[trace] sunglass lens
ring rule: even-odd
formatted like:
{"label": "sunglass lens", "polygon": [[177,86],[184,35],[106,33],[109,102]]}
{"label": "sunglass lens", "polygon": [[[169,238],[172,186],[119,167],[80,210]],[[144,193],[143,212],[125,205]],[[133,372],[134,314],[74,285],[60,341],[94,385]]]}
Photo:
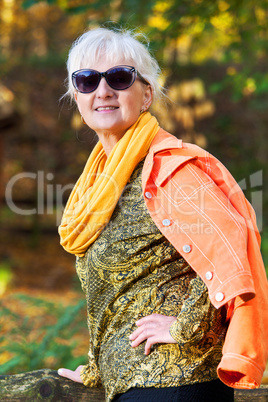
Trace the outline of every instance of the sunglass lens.
{"label": "sunglass lens", "polygon": [[84,93],[89,93],[93,91],[97,88],[99,81],[99,76],[96,72],[90,71],[80,71],[75,77],[75,85],[78,91]]}
{"label": "sunglass lens", "polygon": [[129,69],[125,68],[114,68],[106,73],[106,79],[109,85],[114,89],[118,90],[122,90],[126,89],[131,86],[134,80],[134,76],[133,72]]}

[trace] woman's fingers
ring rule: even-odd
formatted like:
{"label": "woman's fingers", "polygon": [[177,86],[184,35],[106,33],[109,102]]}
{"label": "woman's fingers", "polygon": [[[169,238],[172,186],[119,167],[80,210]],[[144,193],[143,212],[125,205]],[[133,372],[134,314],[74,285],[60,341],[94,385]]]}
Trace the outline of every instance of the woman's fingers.
{"label": "woman's fingers", "polygon": [[154,313],[154,314],[149,315],[142,318],[137,321],[136,324],[138,326],[142,325],[146,323],[154,323],[161,322],[163,318],[163,317],[170,318],[172,317],[170,317],[159,314]]}
{"label": "woman's fingers", "polygon": [[81,377],[80,376],[80,372],[83,366],[84,365],[79,365],[75,371],[73,371],[65,368],[61,368],[58,370],[58,374],[63,377],[65,377],[73,381],[77,382],[82,383]]}
{"label": "woman's fingers", "polygon": [[147,356],[150,352],[151,346],[157,343],[177,343],[171,336],[169,332],[170,325],[176,320],[176,317],[165,316],[160,314],[153,314],[148,316],[144,317],[136,322],[136,324],[139,328],[132,333],[129,338],[132,341],[131,346],[136,347],[143,342],[146,341],[145,346],[145,353]]}
{"label": "woman's fingers", "polygon": [[[142,325],[137,329],[130,335],[129,339],[134,340],[140,336],[141,334],[150,336],[150,330],[154,331],[153,330],[153,329],[155,326],[155,324],[149,323],[146,324],[148,325]],[[136,325],[138,325],[137,322]]]}
{"label": "woman's fingers", "polygon": [[132,341],[131,346],[134,347],[138,346],[141,343],[147,339],[155,334],[156,333],[152,330],[146,329],[141,328],[138,334],[137,335],[136,333],[134,337],[134,332],[130,337],[130,338]]}
{"label": "woman's fingers", "polygon": [[152,346],[157,343],[161,343],[162,342],[158,341],[156,337],[151,337],[149,338],[148,338],[145,344],[145,355],[149,355]]}
{"label": "woman's fingers", "polygon": [[176,318],[174,317],[169,317],[158,314],[154,314],[144,317],[136,322],[136,324],[138,327],[131,335],[129,338],[132,340],[133,340],[139,336],[144,330],[146,327],[147,331],[149,328],[153,328],[160,325],[164,317],[167,318]]}

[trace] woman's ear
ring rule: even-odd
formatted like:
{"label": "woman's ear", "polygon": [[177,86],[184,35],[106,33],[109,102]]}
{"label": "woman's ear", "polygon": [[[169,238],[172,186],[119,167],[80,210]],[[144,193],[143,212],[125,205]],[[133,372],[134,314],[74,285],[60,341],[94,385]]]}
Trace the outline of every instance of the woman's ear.
{"label": "woman's ear", "polygon": [[149,85],[148,85],[145,90],[144,95],[144,101],[143,108],[144,110],[148,110],[152,103],[153,99],[153,94],[152,87]]}

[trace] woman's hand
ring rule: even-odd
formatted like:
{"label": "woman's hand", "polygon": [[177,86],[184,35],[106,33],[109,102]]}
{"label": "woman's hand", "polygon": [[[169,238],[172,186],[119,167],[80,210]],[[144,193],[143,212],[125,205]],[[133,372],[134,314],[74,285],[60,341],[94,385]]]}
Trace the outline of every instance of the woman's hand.
{"label": "woman's hand", "polygon": [[176,321],[176,317],[172,316],[167,316],[159,314],[153,314],[148,316],[144,317],[136,322],[136,324],[139,328],[134,331],[128,338],[132,341],[131,346],[136,347],[141,343],[146,340],[145,347],[145,355],[149,355],[151,346],[157,343],[177,343],[171,336],[169,332],[169,328],[174,321]]}
{"label": "woman's hand", "polygon": [[72,380],[73,381],[80,383],[82,383],[82,381],[80,377],[80,372],[83,366],[84,365],[80,365],[80,367],[79,365],[75,371],[73,371],[65,368],[61,368],[58,370],[58,374],[63,377],[65,377]]}

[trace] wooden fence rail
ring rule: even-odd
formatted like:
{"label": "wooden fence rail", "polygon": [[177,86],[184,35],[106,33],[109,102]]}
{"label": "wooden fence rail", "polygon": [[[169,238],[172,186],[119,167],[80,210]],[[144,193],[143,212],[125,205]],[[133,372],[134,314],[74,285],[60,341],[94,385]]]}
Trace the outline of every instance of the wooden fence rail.
{"label": "wooden fence rail", "polygon": [[[4,375],[0,376],[0,401],[8,401],[35,402],[39,401],[56,402],[101,402],[105,401],[104,392],[102,388],[89,388],[85,387],[81,384],[72,381],[59,376],[56,371],[48,369],[45,369],[36,371],[14,375]],[[264,385],[260,388],[255,390],[235,390],[235,401],[267,402],[268,402],[268,385]]]}

